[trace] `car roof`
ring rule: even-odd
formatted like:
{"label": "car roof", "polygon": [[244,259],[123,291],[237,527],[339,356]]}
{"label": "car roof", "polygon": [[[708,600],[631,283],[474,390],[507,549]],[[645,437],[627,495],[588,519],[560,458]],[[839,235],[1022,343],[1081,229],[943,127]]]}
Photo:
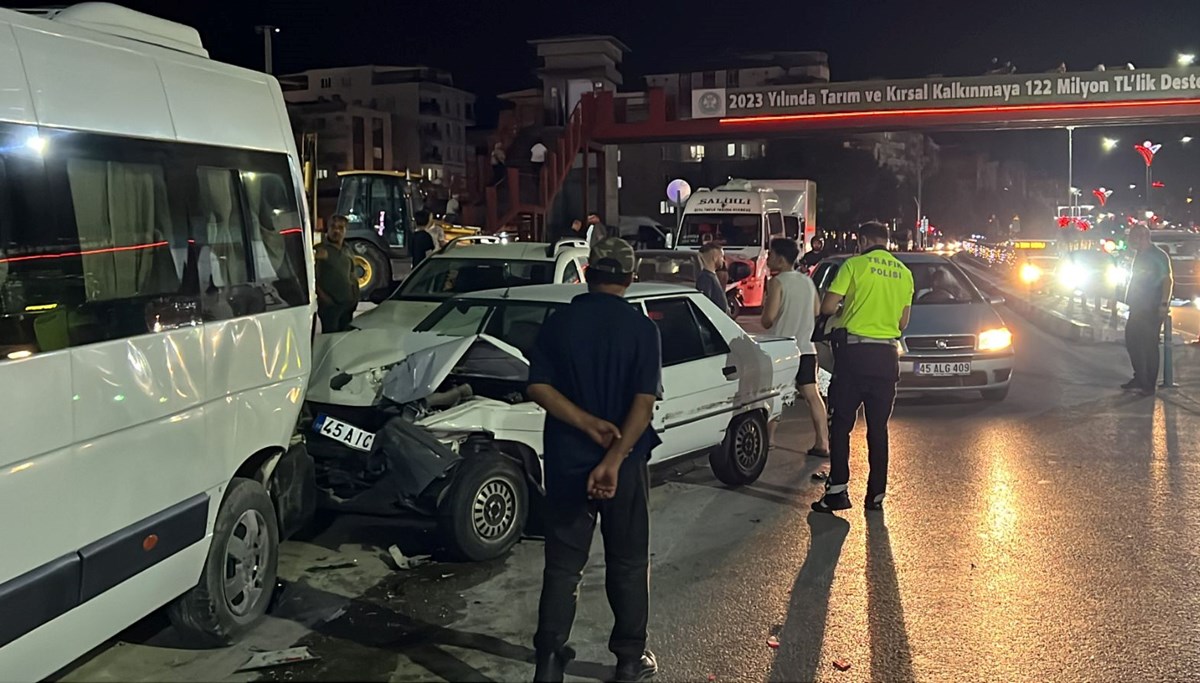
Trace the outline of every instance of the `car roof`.
{"label": "car roof", "polygon": [[581,255],[586,257],[588,250],[581,247],[564,246],[555,251],[550,248],[554,246],[544,242],[509,242],[507,243],[473,243],[436,252],[430,258],[487,259],[507,259],[555,261],[561,254]]}
{"label": "car roof", "polygon": [[644,249],[635,251],[637,256],[654,256],[677,257],[685,259],[699,259],[699,253],[697,250],[671,249]]}
{"label": "car roof", "polygon": [[[526,301],[552,303],[568,303],[576,296],[587,291],[587,285],[555,284],[546,284],[486,290],[458,295],[455,299],[502,299],[512,301]],[[635,283],[628,289],[625,299],[634,300],[676,294],[699,293],[694,288],[677,285],[649,282],[651,283]]]}

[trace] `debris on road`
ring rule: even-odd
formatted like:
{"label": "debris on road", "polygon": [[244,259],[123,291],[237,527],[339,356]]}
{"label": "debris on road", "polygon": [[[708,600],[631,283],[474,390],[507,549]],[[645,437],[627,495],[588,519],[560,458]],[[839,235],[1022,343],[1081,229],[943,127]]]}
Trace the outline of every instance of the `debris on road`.
{"label": "debris on road", "polygon": [[834,667],[838,670],[843,672],[848,671],[851,667],[851,663],[846,660],[842,659],[838,659],[833,662]]}
{"label": "debris on road", "polygon": [[775,636],[773,635],[767,638],[767,644],[770,648],[774,649],[778,649],[780,646],[780,640]]}
{"label": "debris on road", "polygon": [[430,559],[430,555],[425,555],[410,557],[405,556],[401,550],[395,545],[388,547],[388,553],[395,564],[398,570],[409,570],[420,566],[426,563]]}
{"label": "debris on road", "polygon": [[287,649],[254,653],[252,657],[236,671],[241,672],[261,669],[319,659],[309,651],[308,647],[296,647]]}

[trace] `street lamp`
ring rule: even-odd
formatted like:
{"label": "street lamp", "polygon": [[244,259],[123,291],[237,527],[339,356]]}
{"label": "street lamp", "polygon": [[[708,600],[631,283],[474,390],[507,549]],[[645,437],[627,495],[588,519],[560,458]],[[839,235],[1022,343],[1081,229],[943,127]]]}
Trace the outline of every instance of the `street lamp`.
{"label": "street lamp", "polygon": [[1111,151],[1117,147],[1119,140],[1111,138],[1102,138],[1102,147],[1104,151]]}
{"label": "street lamp", "polygon": [[273,70],[273,35],[280,33],[280,28],[270,25],[259,25],[255,27],[257,33],[263,36],[264,61],[265,73],[271,74]]}
{"label": "street lamp", "polygon": [[1135,145],[1134,148],[1143,159],[1146,167],[1146,200],[1148,205],[1151,201],[1150,194],[1152,183],[1152,164],[1156,155],[1160,150],[1162,146],[1160,143],[1152,143],[1149,139],[1142,143]]}
{"label": "street lamp", "polygon": [[1193,65],[1196,59],[1196,55],[1193,53],[1181,53],[1177,55],[1177,62],[1180,67],[1187,67]]}
{"label": "street lamp", "polygon": [[1193,139],[1193,138],[1194,137],[1185,135],[1180,140],[1182,144],[1186,144],[1190,143]]}

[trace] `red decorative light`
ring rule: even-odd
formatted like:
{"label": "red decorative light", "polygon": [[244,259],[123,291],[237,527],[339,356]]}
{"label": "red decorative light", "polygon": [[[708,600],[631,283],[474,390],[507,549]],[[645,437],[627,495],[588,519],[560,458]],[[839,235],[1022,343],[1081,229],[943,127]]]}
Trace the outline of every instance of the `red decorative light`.
{"label": "red decorative light", "polygon": [[1155,181],[1151,184],[1153,188],[1164,188],[1165,186],[1163,182],[1159,181]]}
{"label": "red decorative light", "polygon": [[1093,195],[1096,196],[1101,206],[1104,207],[1109,197],[1110,197],[1114,191],[1101,187],[1093,190]]}
{"label": "red decorative light", "polygon": [[1091,229],[1092,225],[1088,220],[1084,219],[1079,219],[1076,221],[1076,225],[1080,231],[1084,231],[1085,232]]}
{"label": "red decorative light", "polygon": [[1155,156],[1161,148],[1161,144],[1155,144],[1148,140],[1141,144],[1135,145],[1134,148],[1142,157],[1147,167],[1151,166]]}
{"label": "red decorative light", "polygon": [[1061,228],[1066,228],[1070,226],[1073,221],[1071,217],[1067,216],[1060,216],[1057,220],[1058,226]]}
{"label": "red decorative light", "polygon": [[759,116],[726,118],[719,119],[720,125],[734,125],[746,123],[772,123],[794,121],[810,121],[890,117],[945,115],[966,115],[971,114],[1092,110],[1097,109],[1115,109],[1137,107],[1183,106],[1196,106],[1197,100],[1186,98],[1112,102],[1091,102],[1068,104],[991,105],[985,106],[879,110],[852,112],[831,112],[800,114],[763,115]]}

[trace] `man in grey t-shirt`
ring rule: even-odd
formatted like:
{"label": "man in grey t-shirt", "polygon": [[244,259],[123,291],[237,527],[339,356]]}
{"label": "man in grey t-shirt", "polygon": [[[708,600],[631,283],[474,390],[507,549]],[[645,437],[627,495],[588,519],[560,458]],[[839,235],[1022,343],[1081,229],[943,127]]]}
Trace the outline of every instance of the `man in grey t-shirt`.
{"label": "man in grey t-shirt", "polygon": [[723,248],[718,244],[710,242],[700,248],[699,255],[701,270],[697,277],[696,288],[724,312],[729,313],[728,301],[724,289],[718,276],[717,271],[724,261]]}

